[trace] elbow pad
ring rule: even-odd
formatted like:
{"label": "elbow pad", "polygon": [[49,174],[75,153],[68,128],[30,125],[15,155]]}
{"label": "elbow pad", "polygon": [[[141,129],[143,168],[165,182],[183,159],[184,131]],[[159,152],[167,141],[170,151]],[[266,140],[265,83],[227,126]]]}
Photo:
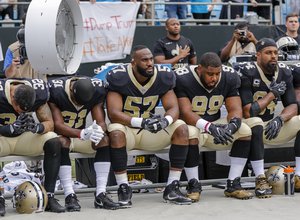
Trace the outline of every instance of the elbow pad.
{"label": "elbow pad", "polygon": [[261,111],[261,110],[259,105],[256,101],[252,103],[250,109],[250,117],[254,117],[258,115]]}

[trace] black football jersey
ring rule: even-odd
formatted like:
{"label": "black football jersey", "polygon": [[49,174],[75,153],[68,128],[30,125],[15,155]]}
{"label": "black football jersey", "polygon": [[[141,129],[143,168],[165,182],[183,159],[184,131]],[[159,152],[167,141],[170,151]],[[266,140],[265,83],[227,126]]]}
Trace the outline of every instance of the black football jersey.
{"label": "black football jersey", "polygon": [[[284,106],[296,103],[296,101],[293,83],[293,79],[291,71],[286,65],[282,63],[278,63],[278,68],[275,72],[274,76],[266,76],[256,63],[255,61],[250,63],[246,63],[236,66],[237,70],[240,75],[241,79],[241,84],[240,93],[242,100],[243,107],[244,106],[257,100],[263,97],[270,92],[269,86],[273,79],[275,79],[277,83],[284,81],[286,82],[286,86],[287,88],[285,92],[280,98]],[[273,119],[274,115],[275,108],[279,100],[275,99],[266,107],[267,108],[262,110],[258,116],[262,118],[263,121],[267,121]]]}
{"label": "black football jersey", "polygon": [[135,77],[133,73],[131,64],[127,64],[125,65],[121,65],[115,68],[108,73],[106,77],[108,84],[108,90],[113,91],[118,93],[122,96],[123,104],[123,112],[124,112],[132,117],[139,117],[148,118],[150,114],[155,112],[155,108],[158,104],[162,96],[170,90],[174,89],[175,83],[175,75],[173,71],[169,68],[165,66],[159,65],[154,65],[154,74],[147,83],[147,84],[143,86],[139,84]]}
{"label": "black football jersey", "polygon": [[289,66],[292,71],[293,78],[293,82],[294,88],[300,88],[300,63],[299,63]]}
{"label": "black football jersey", "polygon": [[219,80],[216,86],[211,91],[205,88],[195,70],[198,67],[195,65],[190,65],[192,66],[182,68],[175,70],[176,76],[176,85],[175,92],[178,98],[186,97],[190,100],[192,107],[192,111],[198,114],[202,118],[208,121],[214,121],[220,118],[221,111],[219,110],[227,97],[239,96],[238,89],[240,85],[240,79],[236,72],[235,72],[233,68],[223,65]]}
{"label": "black football jersey", "polygon": [[89,78],[87,77],[64,77],[60,78],[54,79],[48,82],[49,86],[50,93],[50,97],[49,102],[54,103],[60,110],[64,120],[64,123],[70,127],[78,129],[82,129],[85,128],[87,114],[92,110],[92,108],[96,105],[104,101],[106,96],[106,89],[104,83],[100,79],[94,78],[90,78],[92,82],[96,89],[96,91],[91,101],[87,104],[80,106],[73,103],[70,97],[70,85],[72,80],[76,80],[80,78]]}
{"label": "black football jersey", "polygon": [[196,52],[192,43],[191,40],[183,36],[181,36],[179,40],[172,40],[167,37],[162,38],[156,41],[154,48],[153,55],[156,56],[160,55],[164,55],[166,59],[171,59],[176,56],[179,55],[179,49],[188,46],[190,47],[190,55],[182,59],[176,64],[174,66],[175,69],[178,68],[185,66],[189,64],[189,60],[195,56],[196,56]]}
{"label": "black football jersey", "polygon": [[13,108],[11,104],[10,89],[11,84],[24,84],[33,87],[36,93],[36,98],[35,102],[33,106],[28,112],[33,112],[43,105],[48,101],[49,97],[49,92],[48,88],[47,83],[40,79],[14,79],[10,78],[12,79],[0,79],[0,125],[5,125],[13,123],[19,115]]}

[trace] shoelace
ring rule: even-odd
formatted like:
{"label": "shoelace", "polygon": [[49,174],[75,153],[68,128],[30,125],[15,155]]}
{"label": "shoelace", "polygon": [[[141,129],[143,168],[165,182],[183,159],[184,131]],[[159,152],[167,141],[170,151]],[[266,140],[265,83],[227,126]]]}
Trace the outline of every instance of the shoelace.
{"label": "shoelace", "polygon": [[113,202],[113,200],[108,196],[106,195],[108,194],[103,194],[104,196],[103,195],[103,200],[108,200],[109,202]]}
{"label": "shoelace", "polygon": [[77,201],[78,202],[79,201],[76,196],[72,196],[74,195],[71,196],[67,198],[67,202],[69,202],[73,200]]}

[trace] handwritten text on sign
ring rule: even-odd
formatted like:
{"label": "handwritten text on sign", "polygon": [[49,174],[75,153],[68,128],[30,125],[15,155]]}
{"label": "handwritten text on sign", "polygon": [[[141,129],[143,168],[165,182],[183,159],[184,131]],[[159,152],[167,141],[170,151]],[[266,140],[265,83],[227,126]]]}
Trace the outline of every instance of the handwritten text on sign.
{"label": "handwritten text on sign", "polygon": [[102,61],[110,61],[125,58],[126,55],[131,53],[130,52],[132,45],[136,24],[135,20],[140,3],[138,2],[124,3],[120,2],[116,3],[108,3],[102,2],[91,4],[88,2],[81,2],[80,6],[83,18],[84,37],[83,56],[82,63]]}

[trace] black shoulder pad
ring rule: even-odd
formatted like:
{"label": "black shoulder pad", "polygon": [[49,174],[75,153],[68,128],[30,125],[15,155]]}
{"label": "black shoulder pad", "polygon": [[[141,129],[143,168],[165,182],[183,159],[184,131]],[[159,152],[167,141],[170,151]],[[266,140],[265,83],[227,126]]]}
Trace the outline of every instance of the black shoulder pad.
{"label": "black shoulder pad", "polygon": [[174,88],[175,87],[176,79],[175,73],[168,67],[159,65],[156,65],[157,71],[158,73],[159,71],[158,76],[160,77],[163,84],[169,86],[170,88]]}
{"label": "black shoulder pad", "polygon": [[108,89],[110,89],[114,90],[114,88],[117,88],[125,86],[128,84],[129,80],[128,70],[127,69],[128,65],[121,65],[109,71],[106,77],[106,79],[108,83]]}

